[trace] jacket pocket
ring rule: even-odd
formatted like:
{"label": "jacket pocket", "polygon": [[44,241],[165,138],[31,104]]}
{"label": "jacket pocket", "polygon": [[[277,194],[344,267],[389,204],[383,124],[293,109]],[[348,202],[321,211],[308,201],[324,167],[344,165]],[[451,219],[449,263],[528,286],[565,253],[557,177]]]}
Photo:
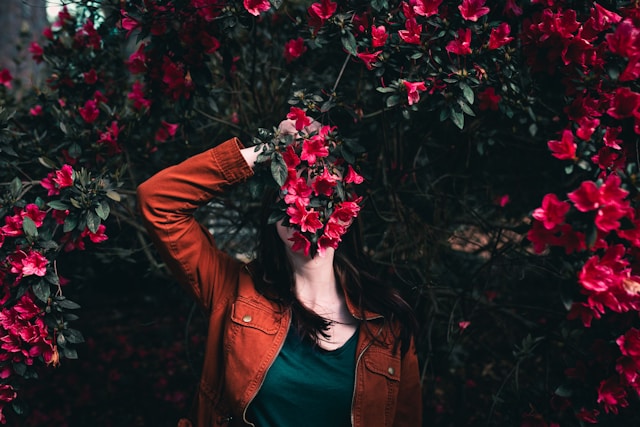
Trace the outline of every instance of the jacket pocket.
{"label": "jacket pocket", "polygon": [[363,426],[387,427],[391,425],[395,415],[400,379],[401,359],[386,351],[371,349],[364,356],[364,360],[363,383],[364,387],[363,392],[362,411]]}
{"label": "jacket pocket", "polygon": [[263,307],[252,301],[239,298],[233,305],[231,315],[231,320],[236,324],[245,327],[257,329],[267,334],[272,335],[276,334],[280,326],[279,322],[274,317],[274,312],[269,308]]}

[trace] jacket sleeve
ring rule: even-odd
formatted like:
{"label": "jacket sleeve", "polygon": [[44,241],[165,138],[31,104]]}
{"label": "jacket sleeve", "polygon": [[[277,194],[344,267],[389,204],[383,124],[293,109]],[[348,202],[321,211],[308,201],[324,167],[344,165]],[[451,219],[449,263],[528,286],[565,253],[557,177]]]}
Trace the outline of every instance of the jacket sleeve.
{"label": "jacket sleeve", "polygon": [[193,215],[196,209],[208,202],[230,185],[246,179],[254,173],[242,156],[239,149],[244,148],[237,138],[233,138],[214,148],[194,156],[176,165],[167,168],[159,172],[140,185],[137,190],[138,202],[143,221],[158,251],[178,282],[191,292],[203,308],[210,311],[221,295],[232,295],[241,264],[222,251],[218,250],[210,232],[196,220]]}
{"label": "jacket sleeve", "polygon": [[400,388],[398,396],[398,402],[393,427],[422,427],[422,414],[423,401],[419,367],[415,344],[412,338],[410,347],[403,357],[401,369]]}

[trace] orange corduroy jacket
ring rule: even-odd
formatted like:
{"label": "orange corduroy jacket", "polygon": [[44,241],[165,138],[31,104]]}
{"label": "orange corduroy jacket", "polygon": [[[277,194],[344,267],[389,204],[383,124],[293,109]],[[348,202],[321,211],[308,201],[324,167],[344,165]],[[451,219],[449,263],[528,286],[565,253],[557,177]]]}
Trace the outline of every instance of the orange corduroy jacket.
{"label": "orange corduroy jacket", "polygon": [[[220,194],[227,186],[247,179],[254,173],[240,153],[241,143],[235,137],[218,146],[161,171],[138,187],[138,202],[144,222],[159,252],[177,279],[196,299],[209,315],[204,364],[192,418],[179,420],[178,427],[252,426],[246,418],[247,408],[260,388],[267,372],[282,347],[290,325],[290,312],[282,309],[256,291],[246,265],[217,249],[211,233],[193,217],[194,211]],[[355,383],[352,400],[351,427],[420,427],[422,415],[421,392],[418,363],[414,345],[402,357],[399,351],[392,351],[391,336],[384,328],[381,315],[366,312],[365,321],[378,339],[374,340],[361,326],[357,345]],[[347,300],[348,308],[355,317],[360,318],[359,312],[351,301]]]}

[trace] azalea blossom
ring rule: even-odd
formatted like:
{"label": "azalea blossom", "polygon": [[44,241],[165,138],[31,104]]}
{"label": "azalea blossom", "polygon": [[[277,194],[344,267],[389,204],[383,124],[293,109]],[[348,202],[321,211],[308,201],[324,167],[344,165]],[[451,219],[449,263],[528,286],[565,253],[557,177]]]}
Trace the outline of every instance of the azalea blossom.
{"label": "azalea blossom", "polygon": [[495,93],[495,87],[488,87],[477,95],[479,102],[478,108],[482,111],[488,110],[497,111],[499,108],[499,104],[502,99],[500,95]]}
{"label": "azalea blossom", "polygon": [[319,212],[313,209],[308,210],[300,201],[296,201],[295,205],[291,205],[287,208],[286,212],[289,217],[290,222],[293,224],[299,225],[302,232],[309,232],[314,233],[315,231],[323,226],[319,219]]}
{"label": "azalea blossom", "polygon": [[243,0],[243,6],[251,15],[258,16],[260,13],[265,12],[270,9],[271,5],[269,0]]}
{"label": "azalea blossom", "polygon": [[628,406],[627,393],[622,385],[618,381],[617,379],[609,378],[609,379],[601,381],[598,391],[598,395],[597,402],[601,404],[604,408],[606,413],[611,413],[618,414],[618,407],[623,408]]}
{"label": "azalea blossom", "polygon": [[84,107],[78,107],[79,112],[84,121],[89,124],[94,122],[98,118],[100,111],[98,108],[96,100],[92,100],[85,101]]}
{"label": "azalea blossom", "polygon": [[348,165],[347,172],[347,173],[344,179],[345,183],[350,183],[361,184],[364,180],[364,178],[356,172],[355,171],[351,165]]}
{"label": "azalea blossom", "polygon": [[640,108],[640,93],[634,92],[627,87],[618,87],[613,96],[610,107],[607,112],[610,116],[618,119],[622,119],[632,117],[637,114]]}
{"label": "azalea blossom", "polygon": [[503,22],[497,27],[492,29],[488,43],[488,47],[490,50],[497,49],[509,43],[515,39],[513,37],[509,37],[510,31],[510,27],[507,23]]}
{"label": "azalea blossom", "polygon": [[293,243],[291,250],[295,252],[302,252],[305,256],[309,256],[311,244],[309,240],[301,233],[297,231],[293,233],[292,237],[287,240],[294,242]]}
{"label": "azalea blossom", "polygon": [[379,60],[379,56],[382,52],[382,50],[380,50],[372,53],[364,52],[360,52],[357,54],[358,58],[362,60],[365,64],[368,70],[372,70],[375,63],[380,61]]}
{"label": "azalea blossom", "polygon": [[28,253],[27,256],[22,259],[22,264],[21,273],[25,276],[34,275],[42,277],[46,275],[46,269],[48,262],[47,258],[43,256],[40,252],[33,250]]}
{"label": "azalea blossom", "polygon": [[37,63],[39,63],[43,62],[44,49],[36,42],[35,41],[30,44],[28,51],[32,54],[32,56],[33,60]]}
{"label": "azalea blossom", "polygon": [[465,20],[469,20],[475,22],[481,17],[489,13],[490,9],[484,6],[486,0],[463,0],[461,5],[457,6],[462,16]]}
{"label": "azalea blossom", "polygon": [[576,158],[577,143],[575,143],[573,134],[570,129],[566,129],[562,132],[562,136],[561,140],[551,140],[547,142],[548,147],[552,152],[553,156],[561,160],[572,160]]}
{"label": "azalea blossom", "polygon": [[166,142],[169,138],[174,137],[176,133],[179,126],[178,124],[169,123],[162,119],[160,126],[157,130],[155,136],[155,140],[158,142]]}
{"label": "azalea blossom", "polygon": [[285,43],[284,54],[285,59],[287,63],[289,63],[298,58],[305,52],[307,51],[304,41],[300,36],[296,39],[292,39]]}
{"label": "azalea blossom", "polygon": [[411,18],[406,20],[404,30],[399,30],[398,33],[400,37],[405,43],[414,44],[421,44],[422,25],[417,23],[416,18]]}
{"label": "azalea blossom", "polygon": [[427,17],[435,15],[438,13],[438,9],[441,4],[443,0],[412,0],[411,4],[416,15]]}
{"label": "azalea blossom", "polygon": [[419,91],[426,91],[425,81],[414,82],[410,82],[403,79],[403,83],[407,91],[408,105],[412,105],[420,101],[420,96]]}
{"label": "azalea blossom", "polygon": [[309,204],[309,197],[313,191],[311,187],[307,184],[307,180],[301,177],[297,177],[296,179],[289,180],[285,183],[285,187],[283,189],[285,193],[284,198],[285,203],[290,205],[299,202],[301,205],[306,206]]}
{"label": "azalea blossom", "polygon": [[12,85],[11,83],[13,79],[13,78],[9,70],[5,68],[4,68],[0,70],[0,84],[4,85],[6,88],[11,89]]}
{"label": "azalea blossom", "polygon": [[300,157],[301,160],[307,161],[308,165],[314,165],[317,159],[328,156],[329,152],[325,144],[324,138],[319,135],[314,135],[313,137],[304,140],[302,147],[302,151]]}
{"label": "azalea blossom", "polygon": [[295,121],[295,127],[297,131],[300,131],[312,123],[312,119],[307,116],[304,110],[296,107],[291,107],[289,112],[286,117],[290,119]]}
{"label": "azalea blossom", "polygon": [[380,47],[384,46],[388,38],[388,34],[385,25],[381,25],[379,26],[371,26],[372,47]]}
{"label": "azalea blossom", "polygon": [[318,175],[312,182],[312,187],[314,192],[318,197],[319,195],[330,196],[333,192],[333,190],[336,185],[337,181],[337,177],[333,175],[329,172],[328,168],[324,167],[322,174]]}
{"label": "azalea blossom", "polygon": [[564,223],[565,217],[570,208],[569,203],[559,200],[555,194],[551,193],[544,196],[541,207],[534,210],[532,216],[543,223],[544,227],[549,230],[553,230],[557,226]]}
{"label": "azalea blossom", "polygon": [[471,40],[471,30],[468,28],[462,28],[458,30],[456,38],[448,43],[445,48],[449,52],[459,55],[467,55],[473,53],[470,46]]}

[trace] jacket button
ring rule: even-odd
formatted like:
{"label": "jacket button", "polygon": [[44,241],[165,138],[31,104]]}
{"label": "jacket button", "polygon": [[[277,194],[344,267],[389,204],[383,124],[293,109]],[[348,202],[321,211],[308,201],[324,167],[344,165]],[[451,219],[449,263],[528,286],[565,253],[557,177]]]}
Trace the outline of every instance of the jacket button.
{"label": "jacket button", "polygon": [[252,316],[250,315],[244,315],[242,319],[243,322],[248,323],[252,321]]}
{"label": "jacket button", "polygon": [[388,368],[388,372],[390,375],[394,375],[395,371],[396,370],[392,367],[390,367]]}

